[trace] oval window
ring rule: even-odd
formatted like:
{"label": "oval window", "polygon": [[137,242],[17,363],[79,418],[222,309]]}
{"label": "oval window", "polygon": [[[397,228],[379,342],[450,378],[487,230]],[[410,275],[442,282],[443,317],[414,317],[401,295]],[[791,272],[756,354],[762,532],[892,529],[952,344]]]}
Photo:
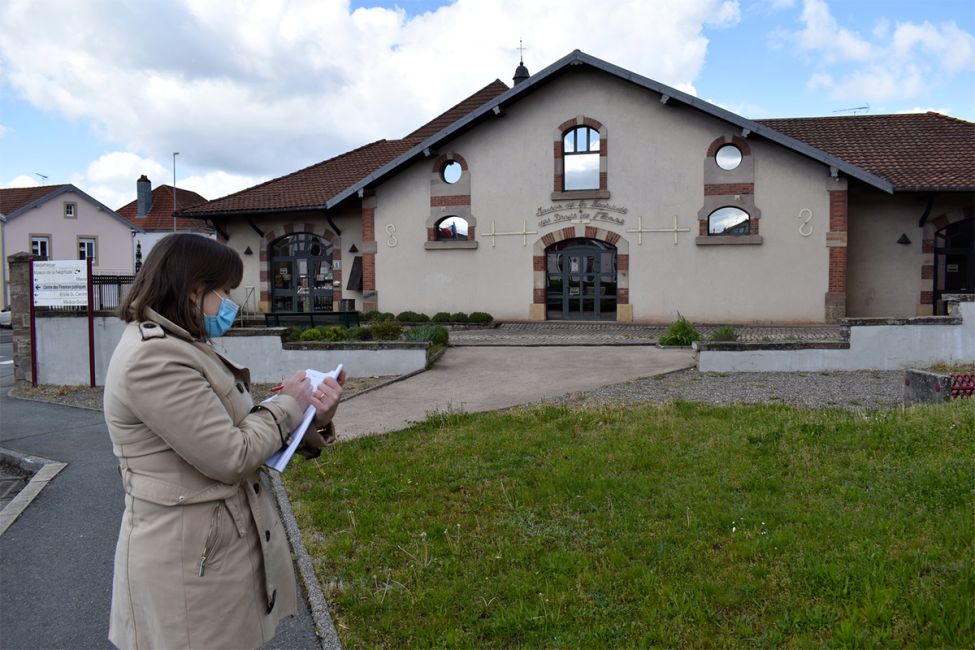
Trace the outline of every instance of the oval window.
{"label": "oval window", "polygon": [[448,161],[443,167],[441,175],[445,183],[452,184],[456,183],[460,180],[462,173],[462,167],[457,161]]}
{"label": "oval window", "polygon": [[719,148],[715,156],[716,163],[722,170],[733,170],[739,166],[742,160],[742,155],[740,150],[735,145],[727,144]]}
{"label": "oval window", "polygon": [[746,235],[750,234],[750,215],[740,208],[728,206],[720,208],[711,213],[708,218],[708,235]]}
{"label": "oval window", "polygon": [[460,216],[449,216],[438,222],[436,229],[436,239],[440,241],[455,241],[468,239],[468,222]]}

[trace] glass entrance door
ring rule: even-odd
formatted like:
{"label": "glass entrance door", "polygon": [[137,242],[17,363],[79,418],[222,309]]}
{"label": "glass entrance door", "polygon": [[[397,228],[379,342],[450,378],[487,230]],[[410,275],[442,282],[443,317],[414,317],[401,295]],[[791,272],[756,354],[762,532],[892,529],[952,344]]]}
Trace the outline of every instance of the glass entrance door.
{"label": "glass entrance door", "polygon": [[934,297],[936,314],[946,314],[946,307],[941,296],[946,293],[975,293],[975,226],[975,220],[970,219],[949,225],[935,234],[935,286]]}
{"label": "glass entrance door", "polygon": [[546,251],[546,270],[547,318],[567,320],[615,320],[617,299],[616,248],[599,240],[575,239],[557,243]]}
{"label": "glass entrance door", "polygon": [[326,240],[308,233],[297,233],[278,240],[271,245],[271,284],[272,311],[277,312],[295,311],[306,312],[331,311],[333,307],[332,245]]}

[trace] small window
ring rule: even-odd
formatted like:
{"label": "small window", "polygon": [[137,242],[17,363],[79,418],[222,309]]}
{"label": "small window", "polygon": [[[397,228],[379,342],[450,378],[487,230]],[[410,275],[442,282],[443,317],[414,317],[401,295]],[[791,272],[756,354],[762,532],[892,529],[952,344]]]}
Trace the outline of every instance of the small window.
{"label": "small window", "polygon": [[436,240],[441,241],[462,241],[468,239],[469,226],[467,221],[461,217],[452,215],[445,218],[439,222],[436,227]]}
{"label": "small window", "polygon": [[92,259],[94,264],[96,257],[96,238],[90,237],[82,237],[78,239],[79,260]]}
{"label": "small window", "polygon": [[717,209],[708,216],[708,235],[729,235],[733,236],[750,234],[750,215],[740,208],[728,206]]}
{"label": "small window", "polygon": [[50,256],[50,236],[31,236],[31,254],[42,260],[47,260]]}
{"label": "small window", "polygon": [[73,219],[77,217],[77,204],[73,202],[66,202],[63,204],[64,210],[64,218]]}
{"label": "small window", "polygon": [[457,183],[461,177],[463,169],[460,163],[452,160],[445,164],[441,172],[441,176],[444,182],[451,184]]}
{"label": "small window", "polygon": [[735,169],[741,164],[742,158],[742,154],[738,147],[732,144],[726,144],[719,148],[715,156],[716,163],[721,169],[730,171]]}
{"label": "small window", "polygon": [[599,132],[595,129],[583,126],[575,128],[565,133],[563,137],[564,191],[581,190],[598,190],[600,186],[599,179],[600,140]]}

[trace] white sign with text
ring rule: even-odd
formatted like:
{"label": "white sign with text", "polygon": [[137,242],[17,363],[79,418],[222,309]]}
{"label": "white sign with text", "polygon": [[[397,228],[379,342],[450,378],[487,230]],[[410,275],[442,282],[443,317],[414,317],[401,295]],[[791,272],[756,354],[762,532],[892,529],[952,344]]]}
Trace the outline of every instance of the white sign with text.
{"label": "white sign with text", "polygon": [[52,307],[62,307],[87,306],[88,301],[87,260],[66,260],[64,261],[34,261],[33,266],[33,298],[35,306]]}

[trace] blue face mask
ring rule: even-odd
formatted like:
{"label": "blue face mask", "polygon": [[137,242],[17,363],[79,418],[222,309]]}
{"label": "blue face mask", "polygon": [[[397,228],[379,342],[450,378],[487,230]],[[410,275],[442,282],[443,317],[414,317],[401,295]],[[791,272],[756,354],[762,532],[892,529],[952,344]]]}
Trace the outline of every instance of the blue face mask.
{"label": "blue face mask", "polygon": [[204,314],[203,322],[205,332],[208,338],[213,338],[222,336],[230,329],[239,310],[238,305],[228,298],[217,295],[221,298],[221,303],[219,308],[217,314],[213,316]]}

